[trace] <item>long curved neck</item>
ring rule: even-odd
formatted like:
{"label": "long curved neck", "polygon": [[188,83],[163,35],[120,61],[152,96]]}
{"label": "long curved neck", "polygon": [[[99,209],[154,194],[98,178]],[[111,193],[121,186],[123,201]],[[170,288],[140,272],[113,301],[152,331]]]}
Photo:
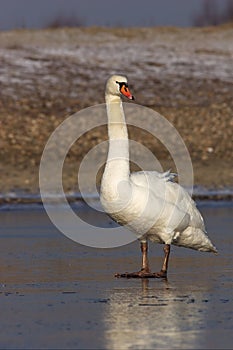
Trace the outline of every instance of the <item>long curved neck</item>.
{"label": "long curved neck", "polygon": [[106,101],[107,110],[108,122],[108,128],[109,140],[113,140],[120,139],[129,141],[128,140],[128,134],[127,129],[124,112],[122,104],[120,97],[114,97],[106,95],[105,97]]}
{"label": "long curved neck", "polygon": [[104,174],[105,176],[109,176],[112,182],[116,181],[117,182],[129,179],[129,146],[128,135],[124,112],[122,104],[120,97],[108,95],[105,96],[107,108],[108,124],[109,146],[107,161]]}

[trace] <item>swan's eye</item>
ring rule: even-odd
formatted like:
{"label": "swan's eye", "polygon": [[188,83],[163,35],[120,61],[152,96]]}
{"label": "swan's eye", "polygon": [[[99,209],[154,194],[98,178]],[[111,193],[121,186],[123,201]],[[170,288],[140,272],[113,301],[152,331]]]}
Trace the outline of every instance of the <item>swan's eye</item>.
{"label": "swan's eye", "polygon": [[119,88],[120,92],[122,92],[124,88],[125,91],[127,91],[128,85],[126,82],[120,82],[116,81],[117,84],[119,84]]}

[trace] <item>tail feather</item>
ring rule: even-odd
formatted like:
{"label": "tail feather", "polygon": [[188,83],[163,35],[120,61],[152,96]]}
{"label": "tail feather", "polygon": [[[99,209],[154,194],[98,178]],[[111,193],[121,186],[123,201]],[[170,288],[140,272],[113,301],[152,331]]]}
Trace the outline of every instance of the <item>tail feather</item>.
{"label": "tail feather", "polygon": [[218,253],[217,249],[216,248],[212,243],[208,237],[202,230],[198,228],[188,227],[188,228],[184,230],[181,234],[177,235],[176,234],[176,238],[172,243],[172,244],[189,248],[201,251],[208,252],[212,252],[216,254]]}

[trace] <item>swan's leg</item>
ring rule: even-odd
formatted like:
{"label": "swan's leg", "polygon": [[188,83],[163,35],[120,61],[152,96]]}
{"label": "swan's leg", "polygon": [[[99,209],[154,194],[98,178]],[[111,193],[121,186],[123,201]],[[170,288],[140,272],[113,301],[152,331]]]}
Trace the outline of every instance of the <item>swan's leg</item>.
{"label": "swan's leg", "polygon": [[150,272],[149,266],[148,255],[148,243],[146,242],[141,242],[142,262],[142,268],[140,271],[131,273],[125,272],[127,273],[119,274],[115,274],[115,277],[136,278],[166,278],[167,276],[168,264],[170,252],[170,246],[169,244],[165,244],[164,249],[164,253],[165,255],[162,267],[160,272],[156,273],[154,273]]}
{"label": "swan's leg", "polygon": [[148,243],[147,241],[145,242],[141,242],[142,262],[142,267],[140,271],[136,272],[128,273],[128,272],[121,274],[115,274],[115,277],[136,278],[162,278],[167,276],[161,274],[161,272],[157,273],[154,273],[150,272],[149,266],[148,253]]}
{"label": "swan's leg", "polygon": [[142,267],[141,272],[148,272],[146,273],[150,272],[149,266],[148,253],[148,243],[147,241],[145,242],[141,242],[142,261]]}
{"label": "swan's leg", "polygon": [[164,249],[164,255],[165,253],[163,264],[160,272],[156,274],[158,276],[156,277],[166,278],[167,276],[168,265],[170,252],[170,246],[169,244],[165,244]]}
{"label": "swan's leg", "polygon": [[144,241],[140,243],[142,256],[142,267],[140,271],[136,272],[128,273],[128,272],[121,274],[115,274],[115,277],[137,278],[150,277],[155,277],[154,274],[151,273],[149,269],[148,252],[148,242],[146,241]]}

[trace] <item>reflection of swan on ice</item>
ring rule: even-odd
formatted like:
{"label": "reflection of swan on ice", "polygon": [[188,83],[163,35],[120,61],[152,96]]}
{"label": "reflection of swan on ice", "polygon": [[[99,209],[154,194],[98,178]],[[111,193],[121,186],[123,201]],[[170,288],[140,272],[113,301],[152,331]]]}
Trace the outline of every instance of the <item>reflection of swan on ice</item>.
{"label": "reflection of swan on ice", "polygon": [[[173,175],[168,172],[163,173],[159,173],[155,171],[143,171],[134,173],[130,173],[129,162],[129,145],[127,129],[121,97],[123,95],[130,99],[134,99],[129,90],[126,77],[114,75],[108,80],[105,93],[108,118],[109,152],[101,184],[101,202],[106,212],[116,221],[120,224],[128,226],[137,236],[141,242],[142,258],[142,268],[139,272],[118,274],[118,277],[161,277],[166,278],[171,244],[208,252],[218,252],[209,239],[206,234],[202,217],[194,202],[186,191],[178,184],[172,181]],[[165,244],[164,248],[165,256],[161,271],[157,273],[150,272],[147,254],[148,246],[148,240],[157,243],[161,243]]]}
{"label": "reflection of swan on ice", "polygon": [[148,279],[142,279],[142,291],[140,288],[124,289],[117,289],[113,291],[108,295],[109,301],[103,316],[105,325],[104,340],[107,349],[144,349],[167,348],[185,348],[196,349],[195,345],[199,336],[197,330],[199,325],[204,323],[203,319],[204,314],[199,312],[198,307],[191,295],[185,295],[180,291],[170,288],[166,279],[160,286],[156,285],[156,291],[148,287]]}

